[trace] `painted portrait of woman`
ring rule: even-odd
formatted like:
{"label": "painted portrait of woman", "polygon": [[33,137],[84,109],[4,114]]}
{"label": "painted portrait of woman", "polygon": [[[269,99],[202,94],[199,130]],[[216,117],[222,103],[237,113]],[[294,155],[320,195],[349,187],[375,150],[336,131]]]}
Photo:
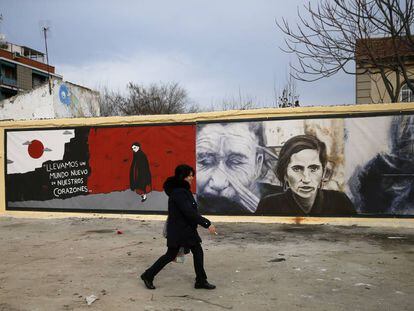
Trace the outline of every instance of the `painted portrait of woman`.
{"label": "painted portrait of woman", "polygon": [[345,193],[339,191],[322,189],[323,179],[328,160],[327,157],[326,145],[316,137],[312,135],[299,135],[291,138],[285,143],[281,149],[276,169],[276,174],[285,189],[284,193],[268,195],[260,200],[256,214],[263,215],[296,216],[344,216],[355,215],[356,211],[352,203]]}

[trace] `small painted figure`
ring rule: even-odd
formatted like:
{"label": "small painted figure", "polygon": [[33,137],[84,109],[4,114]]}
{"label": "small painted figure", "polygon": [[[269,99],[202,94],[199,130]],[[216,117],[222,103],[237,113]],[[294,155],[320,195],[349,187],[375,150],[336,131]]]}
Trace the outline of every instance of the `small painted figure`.
{"label": "small painted figure", "polygon": [[141,197],[141,202],[146,201],[147,197],[147,193],[151,191],[152,186],[151,179],[151,175],[150,168],[147,156],[142,150],[141,146],[139,142],[134,142],[131,147],[133,152],[133,158],[130,169],[130,189],[137,192]]}

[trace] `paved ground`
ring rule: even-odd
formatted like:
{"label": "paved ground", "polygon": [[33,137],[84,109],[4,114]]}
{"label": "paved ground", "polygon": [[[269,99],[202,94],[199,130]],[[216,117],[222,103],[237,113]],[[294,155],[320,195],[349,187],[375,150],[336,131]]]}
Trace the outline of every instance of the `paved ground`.
{"label": "paved ground", "polygon": [[[137,276],[165,250],[165,240],[161,235],[163,222],[158,221],[100,218],[28,219],[1,217],[0,222],[0,310],[234,310],[414,310],[414,229],[344,227],[321,225],[296,225],[241,223],[216,223],[219,236],[209,236],[204,229],[198,229],[204,241],[206,268],[210,281],[218,286],[212,291],[193,289],[194,275],[192,265],[192,258],[188,255],[185,264],[172,263],[161,272],[154,282],[157,287],[155,291],[146,290]],[[94,294],[98,299],[88,306],[85,298]]]}

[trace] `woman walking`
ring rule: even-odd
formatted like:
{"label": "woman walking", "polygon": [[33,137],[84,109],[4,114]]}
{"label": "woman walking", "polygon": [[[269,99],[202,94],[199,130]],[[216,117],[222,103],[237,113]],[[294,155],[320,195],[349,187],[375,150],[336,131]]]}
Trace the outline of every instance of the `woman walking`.
{"label": "woman walking", "polygon": [[203,261],[203,250],[201,246],[201,239],[197,231],[198,224],[208,229],[211,234],[216,234],[216,230],[209,220],[203,217],[199,214],[195,200],[190,190],[191,183],[194,177],[194,170],[191,166],[185,165],[180,165],[176,167],[174,176],[167,178],[164,184],[164,190],[169,197],[168,204],[167,237],[167,252],[163,255],[149,268],[140,276],[148,289],[155,289],[153,282],[154,277],[169,263],[175,259],[181,246],[192,251],[193,256],[194,266],[196,277],[195,288],[200,289],[213,289],[217,286],[208,283]]}

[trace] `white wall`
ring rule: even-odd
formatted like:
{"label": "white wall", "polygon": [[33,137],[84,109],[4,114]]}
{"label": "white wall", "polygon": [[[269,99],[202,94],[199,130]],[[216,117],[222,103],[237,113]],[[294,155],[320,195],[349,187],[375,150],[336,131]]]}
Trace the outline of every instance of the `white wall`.
{"label": "white wall", "polygon": [[[99,103],[99,93],[91,90],[65,81],[57,80],[52,80],[52,94],[49,93],[49,86],[45,84],[35,89],[25,93],[17,95],[11,98],[0,101],[0,120],[27,120],[46,119],[61,118],[84,117],[100,116]],[[61,94],[63,90],[65,94]],[[61,98],[67,98],[64,100]]]}
{"label": "white wall", "polygon": [[19,95],[0,101],[0,120],[18,120],[50,118],[54,115],[52,102],[52,98],[49,94],[47,88],[43,87],[38,88],[30,92]]}

